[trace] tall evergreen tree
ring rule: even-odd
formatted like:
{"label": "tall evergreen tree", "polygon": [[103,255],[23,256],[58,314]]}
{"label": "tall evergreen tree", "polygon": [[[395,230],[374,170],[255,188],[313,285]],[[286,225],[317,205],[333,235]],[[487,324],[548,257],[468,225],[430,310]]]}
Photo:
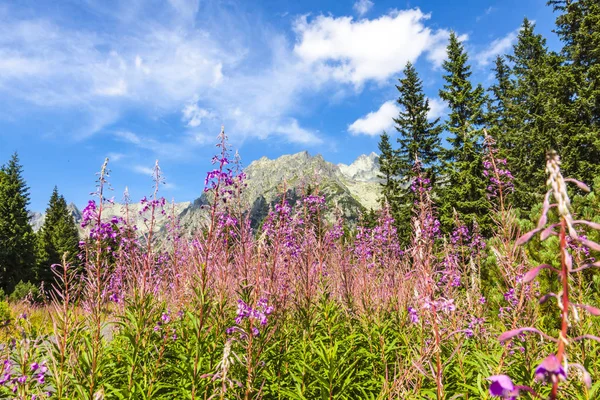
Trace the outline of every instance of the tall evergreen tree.
{"label": "tall evergreen tree", "polygon": [[556,81],[561,95],[556,97],[560,100],[562,123],[560,149],[562,163],[561,167],[566,175],[590,182],[600,174],[600,107],[600,3],[596,0],[550,0],[548,2],[558,14],[556,21],[556,32],[564,43],[562,51],[563,63],[559,67]]}
{"label": "tall evergreen tree", "polygon": [[66,261],[72,265],[77,264],[77,258],[79,237],[77,228],[63,196],[58,194],[58,189],[55,187],[50,198],[46,211],[43,225],[38,233],[37,242],[37,269],[36,273],[38,281],[45,283],[47,289],[49,289],[54,281],[54,276],[51,270],[52,265],[61,263],[64,255],[67,254]]}
{"label": "tall evergreen tree", "polygon": [[19,162],[18,156],[15,152],[8,163],[0,168],[0,285],[5,292],[10,293],[19,281],[26,281],[33,278],[32,272],[35,265],[35,236],[29,221],[27,207],[29,203],[29,190],[22,175],[22,167]]}
{"label": "tall evergreen tree", "polygon": [[546,152],[550,149],[559,149],[561,130],[559,129],[564,111],[560,106],[559,91],[556,86],[557,75],[555,71],[560,65],[560,59],[554,54],[549,54],[545,39],[539,34],[535,34],[535,25],[525,18],[512,53],[508,57],[513,65],[512,70],[515,84],[510,97],[511,105],[510,115],[513,125],[509,131],[505,140],[499,142],[501,146],[508,149],[508,160],[515,177],[515,191],[514,204],[527,211],[542,198],[538,193],[543,193],[546,180],[545,168]]}
{"label": "tall evergreen tree", "polygon": [[379,156],[379,164],[380,176],[384,182],[381,183],[382,189],[382,204],[386,203],[390,205],[396,202],[398,168],[397,155],[391,144],[389,135],[384,131],[380,137],[378,148],[380,153]]}
{"label": "tall evergreen tree", "polygon": [[415,199],[415,194],[411,192],[410,187],[411,182],[415,176],[415,165],[417,158],[423,167],[425,175],[435,181],[435,172],[438,167],[440,146],[440,135],[442,131],[438,118],[430,122],[428,116],[430,109],[428,100],[423,92],[422,83],[414,66],[409,61],[403,72],[404,76],[396,87],[399,93],[397,101],[400,109],[398,117],[394,119],[396,129],[399,133],[397,154],[396,158],[398,166],[397,172],[402,182],[398,185],[399,195],[399,202],[393,206],[397,209],[392,213],[396,216],[399,233],[401,238],[410,238],[412,210]]}
{"label": "tall evergreen tree", "polygon": [[511,97],[514,90],[514,85],[511,79],[511,70],[503,56],[497,56],[493,70],[495,77],[495,82],[489,89],[490,94],[487,109],[487,122],[489,133],[495,140],[500,150],[504,153],[508,150],[510,146],[509,135],[514,126],[511,118],[512,104]]}
{"label": "tall evergreen tree", "polygon": [[430,110],[429,101],[423,92],[422,83],[414,66],[409,61],[404,70],[404,78],[399,80],[400,85],[396,85],[399,95],[397,102],[400,107],[399,115],[394,120],[396,129],[400,135],[397,140],[399,144],[398,155],[399,174],[403,177],[412,178],[414,174],[415,158],[419,159],[425,173],[432,179],[439,161],[440,141],[440,135],[443,129],[439,124],[439,117],[430,122],[427,116]]}
{"label": "tall evergreen tree", "polygon": [[483,108],[486,98],[484,90],[480,85],[473,87],[470,80],[471,72],[466,51],[454,32],[450,36],[449,44],[447,48],[448,58],[443,64],[445,85],[439,92],[440,97],[447,102],[449,109],[448,119],[445,127],[449,134],[448,140],[450,147],[442,152],[444,181],[442,185],[440,207],[440,219],[443,227],[448,230],[453,226],[455,210],[462,221],[469,223],[475,220],[485,233],[489,228],[490,222],[486,190],[487,184],[483,175],[482,158],[483,154],[482,145],[483,138],[482,127],[485,121]]}

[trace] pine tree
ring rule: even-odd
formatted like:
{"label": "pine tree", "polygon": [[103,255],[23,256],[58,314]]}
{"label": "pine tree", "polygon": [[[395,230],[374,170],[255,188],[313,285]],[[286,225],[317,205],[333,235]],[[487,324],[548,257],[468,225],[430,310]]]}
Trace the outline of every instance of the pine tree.
{"label": "pine tree", "polygon": [[398,203],[394,205],[396,209],[391,213],[397,217],[397,227],[401,238],[410,238],[412,210],[416,195],[410,190],[411,183],[415,175],[415,165],[417,158],[422,165],[426,177],[435,181],[435,172],[438,166],[440,146],[440,136],[442,128],[439,124],[439,117],[430,122],[427,117],[430,109],[428,100],[423,92],[422,83],[413,65],[409,61],[403,72],[404,76],[396,87],[399,93],[397,102],[400,107],[398,117],[394,119],[396,129],[399,133],[398,142],[399,146],[396,157],[398,166],[397,171],[401,181],[397,188],[399,190]]}
{"label": "pine tree", "polygon": [[26,281],[33,278],[33,269],[35,265],[35,236],[29,222],[27,207],[29,203],[29,190],[22,176],[22,167],[19,163],[18,155],[14,153],[7,165],[0,167],[0,287],[7,293],[11,293],[18,281]]}
{"label": "pine tree", "polygon": [[403,177],[413,178],[414,174],[415,158],[419,159],[424,171],[429,178],[433,178],[435,169],[439,161],[440,139],[442,128],[439,124],[439,117],[430,122],[427,117],[430,110],[429,101],[423,92],[422,83],[413,65],[409,61],[404,70],[404,78],[399,80],[400,84],[396,86],[399,93],[397,102],[400,107],[399,116],[393,120],[396,124],[395,128],[401,136],[397,140],[399,144],[398,153],[399,174]]}
{"label": "pine tree", "polygon": [[545,40],[541,35],[534,33],[535,25],[525,18],[512,53],[508,57],[513,65],[514,88],[512,91],[510,117],[513,124],[505,139],[499,141],[500,146],[507,148],[508,161],[515,177],[515,189],[514,204],[525,210],[530,210],[532,206],[541,200],[539,193],[543,193],[546,180],[545,169],[546,152],[550,149],[560,149],[561,135],[561,118],[566,113],[559,98],[561,94],[557,87],[557,75],[555,71],[560,65],[560,60],[556,55],[548,53]]}
{"label": "pine tree", "polygon": [[44,223],[37,236],[37,277],[38,281],[43,282],[48,290],[54,281],[54,276],[51,270],[52,265],[61,263],[66,252],[66,261],[72,265],[77,264],[77,258],[79,237],[76,225],[63,196],[58,194],[58,189],[55,187],[50,198],[48,206],[46,210]]}
{"label": "pine tree", "polygon": [[557,69],[556,81],[560,92],[561,114],[562,120],[560,149],[562,163],[561,167],[566,175],[591,183],[600,172],[600,3],[596,0],[551,0],[547,3],[559,14],[556,20],[557,28],[556,32],[564,44],[561,54],[563,63]]}
{"label": "pine tree", "polygon": [[511,99],[514,89],[514,85],[511,79],[511,70],[503,56],[497,56],[493,70],[495,77],[495,83],[488,89],[490,93],[487,109],[488,112],[487,117],[488,132],[496,142],[498,147],[503,155],[509,148],[511,143],[508,139],[514,125],[511,119],[512,104]]}
{"label": "pine tree", "polygon": [[440,97],[448,103],[449,111],[446,129],[449,134],[448,140],[450,147],[442,152],[443,168],[442,172],[443,178],[439,211],[442,225],[445,230],[450,230],[454,223],[454,210],[463,222],[469,223],[475,220],[484,232],[489,231],[490,223],[486,190],[487,184],[483,175],[482,157],[483,153],[482,145],[483,137],[481,128],[485,121],[483,107],[486,100],[484,89],[479,85],[474,89],[470,81],[471,72],[468,63],[468,56],[462,44],[453,31],[450,36],[449,44],[447,48],[448,58],[443,64],[445,84],[439,93]]}
{"label": "pine tree", "polygon": [[380,153],[379,156],[379,163],[380,177],[384,180],[381,184],[382,188],[382,204],[391,204],[397,202],[395,197],[397,190],[397,184],[398,168],[397,155],[391,145],[389,135],[384,131],[380,137],[378,148]]}

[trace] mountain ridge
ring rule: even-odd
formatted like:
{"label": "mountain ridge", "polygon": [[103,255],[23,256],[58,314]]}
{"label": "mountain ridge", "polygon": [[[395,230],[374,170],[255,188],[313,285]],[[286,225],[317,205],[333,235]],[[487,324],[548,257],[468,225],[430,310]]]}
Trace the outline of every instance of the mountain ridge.
{"label": "mountain ridge", "polygon": [[[247,185],[242,194],[242,199],[250,211],[250,217],[253,227],[257,227],[284,190],[289,200],[293,203],[309,190],[318,190],[320,194],[325,196],[328,207],[326,218],[331,219],[340,213],[351,222],[356,222],[360,214],[366,210],[380,208],[379,198],[381,190],[380,186],[378,154],[374,153],[360,155],[350,164],[334,164],[325,160],[321,154],[311,155],[307,150],[292,154],[288,154],[272,159],[265,156],[253,161],[244,169]],[[175,208],[175,214],[179,217],[181,226],[187,231],[194,231],[207,218],[204,206],[209,204],[205,193],[193,201],[170,204],[165,207],[168,215]],[[137,203],[130,203],[129,208],[129,215],[142,234],[147,230],[144,226],[143,217],[138,214],[142,207]],[[104,210],[107,217],[124,215],[123,205],[119,203],[106,205]],[[31,212],[31,223],[35,231],[39,230],[43,223],[44,214],[37,212]],[[72,202],[68,207],[76,223],[81,222],[81,212]],[[167,220],[165,215],[158,215],[157,226],[163,226]]]}

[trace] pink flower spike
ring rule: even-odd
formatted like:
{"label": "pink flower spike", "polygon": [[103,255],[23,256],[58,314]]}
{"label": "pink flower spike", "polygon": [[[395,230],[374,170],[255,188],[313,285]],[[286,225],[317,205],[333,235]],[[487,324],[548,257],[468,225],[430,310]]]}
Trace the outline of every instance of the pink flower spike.
{"label": "pink flower spike", "polygon": [[600,244],[597,243],[583,238],[582,237],[578,237],[580,238],[575,239],[585,246],[596,251],[599,251],[600,253]]}
{"label": "pink flower spike", "polygon": [[558,342],[558,340],[546,334],[535,328],[529,327],[520,328],[504,332],[499,336],[498,340],[501,342],[508,340],[524,332],[532,332],[537,333],[546,339],[554,342]]}
{"label": "pink flower spike", "polygon": [[582,309],[583,309],[589,313],[594,316],[600,316],[600,309],[599,309],[595,307],[583,304],[574,304],[572,305]]}
{"label": "pink flower spike", "polygon": [[523,235],[516,241],[515,245],[519,246],[524,244],[528,242],[535,234],[541,230],[541,228],[537,228],[528,232]]}
{"label": "pink flower spike", "polygon": [[549,236],[554,235],[556,234],[554,230],[554,229],[558,224],[554,224],[546,228],[541,232],[540,236],[540,240],[542,241],[546,240]]}
{"label": "pink flower spike", "polygon": [[559,272],[549,264],[542,264],[532,269],[525,274],[522,281],[525,283],[531,282],[534,278],[535,279],[542,269],[546,268],[551,270],[555,272]]}
{"label": "pink flower spike", "polygon": [[586,192],[591,192],[591,190],[589,186],[582,182],[578,180],[570,178],[565,178],[564,181],[566,182],[570,182],[575,184],[582,190]]}

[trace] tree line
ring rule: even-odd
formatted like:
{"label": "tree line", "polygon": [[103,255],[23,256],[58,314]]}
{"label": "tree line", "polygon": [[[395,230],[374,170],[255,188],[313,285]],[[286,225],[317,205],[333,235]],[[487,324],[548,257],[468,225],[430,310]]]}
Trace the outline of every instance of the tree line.
{"label": "tree line", "polygon": [[12,293],[19,284],[23,285],[29,283],[29,287],[38,287],[43,283],[48,291],[54,281],[51,266],[62,262],[66,253],[66,261],[76,266],[78,259],[79,236],[77,228],[64,198],[55,187],[50,197],[43,225],[37,233],[33,231],[27,209],[30,200],[29,189],[23,177],[23,170],[16,152],[6,164],[0,167],[0,289],[5,293]]}
{"label": "tree line", "polygon": [[[466,50],[455,33],[451,33],[443,68],[444,85],[439,91],[439,97],[446,102],[449,111],[445,121],[427,119],[430,107],[415,67],[408,62],[397,85],[399,113],[394,121],[398,136],[395,146],[386,132],[381,135],[379,143],[383,201],[389,205],[402,237],[409,238],[413,199],[409,184],[415,177],[415,163],[418,159],[423,168],[421,172],[430,180],[443,230],[450,231],[457,218],[465,223],[475,222],[483,232],[490,232],[493,225],[491,215],[492,207],[488,199],[489,178],[484,175],[484,131],[497,145],[499,158],[505,160],[514,177],[511,204],[526,214],[542,200],[539,193],[544,193],[546,180],[545,168],[546,152],[551,149],[558,151],[562,159],[562,169],[565,175],[591,184],[600,172],[600,3],[596,0],[551,0],[547,3],[557,14],[555,31],[563,44],[559,52],[549,50],[544,37],[535,31],[535,24],[525,18],[510,54],[497,56],[493,69],[494,83],[487,89],[471,80],[471,68]],[[441,146],[442,135],[446,135],[448,146]]]}

